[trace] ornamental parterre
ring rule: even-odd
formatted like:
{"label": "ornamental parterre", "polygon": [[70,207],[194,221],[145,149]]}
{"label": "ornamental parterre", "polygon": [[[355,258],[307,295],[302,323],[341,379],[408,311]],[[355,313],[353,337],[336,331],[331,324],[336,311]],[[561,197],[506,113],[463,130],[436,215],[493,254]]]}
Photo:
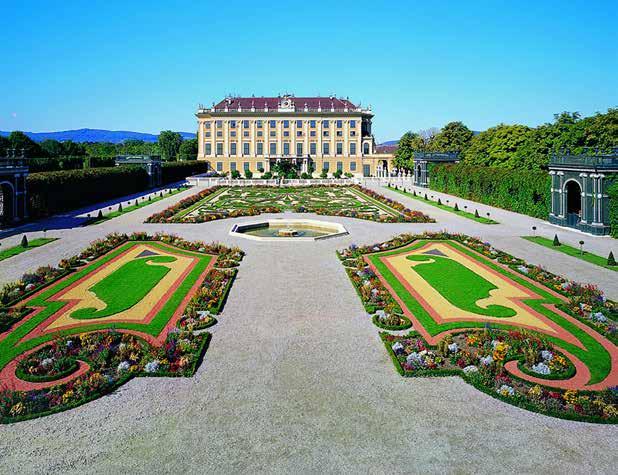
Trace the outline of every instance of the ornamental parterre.
{"label": "ornamental parterre", "polygon": [[393,319],[403,325],[406,319],[414,326],[406,336],[382,332],[381,337],[398,371],[404,376],[430,376],[459,375],[482,391],[517,406],[561,418],[610,423],[618,423],[618,354],[616,328],[618,308],[615,302],[606,299],[596,287],[568,281],[496,249],[489,244],[468,236],[444,233],[428,233],[420,235],[402,235],[384,243],[361,247],[353,246],[338,253],[368,312],[379,327],[391,330],[388,325]]}
{"label": "ornamental parterre", "polygon": [[316,185],[297,187],[256,186],[228,187],[218,186],[206,189],[182,200],[167,209],[148,218],[148,223],[199,223],[228,218],[258,215],[264,213],[280,213],[286,211],[301,213],[314,213],[322,215],[349,217],[387,223],[394,222],[426,223],[435,221],[418,211],[410,210],[398,202],[385,197],[373,191],[357,185],[344,186],[336,185],[330,186]]}
{"label": "ornamental parterre", "polygon": [[134,376],[190,376],[194,374],[207,348],[211,335],[201,330],[215,324],[236,274],[236,268],[244,254],[239,249],[199,242],[189,242],[177,237],[160,234],[152,236],[137,232],[131,235],[114,234],[93,243],[79,255],[62,261],[59,269],[43,268],[15,283],[5,285],[0,291],[0,322],[3,326],[0,335],[0,421],[8,423],[54,413],[80,405],[112,391]]}

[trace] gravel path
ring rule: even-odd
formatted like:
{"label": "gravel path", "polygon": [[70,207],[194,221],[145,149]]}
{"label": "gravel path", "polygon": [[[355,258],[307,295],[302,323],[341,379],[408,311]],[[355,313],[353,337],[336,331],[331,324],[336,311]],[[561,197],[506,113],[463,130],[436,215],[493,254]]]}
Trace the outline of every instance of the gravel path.
{"label": "gravel path", "polygon": [[[618,427],[564,421],[524,411],[489,397],[456,378],[403,379],[396,372],[333,251],[348,244],[380,241],[400,232],[446,228],[487,237],[494,244],[522,256],[516,224],[488,228],[428,206],[427,211],[440,222],[429,225],[382,225],[349,219],[318,218],[343,222],[351,236],[315,243],[262,243],[227,237],[232,219],[197,225],[140,225],[143,218],[181,198],[182,194],[98,226],[53,231],[63,239],[0,263],[1,280],[9,280],[29,269],[77,252],[93,239],[114,230],[171,230],[189,239],[218,240],[241,245],[247,252],[202,367],[194,378],[137,378],[111,395],[71,411],[0,428],[0,473],[140,473],[335,472],[436,472],[611,473],[615,470]],[[599,269],[561,255],[548,258],[549,265],[607,280],[604,289],[618,294],[617,283]],[[547,251],[542,247],[531,252],[533,262],[544,262]]]}

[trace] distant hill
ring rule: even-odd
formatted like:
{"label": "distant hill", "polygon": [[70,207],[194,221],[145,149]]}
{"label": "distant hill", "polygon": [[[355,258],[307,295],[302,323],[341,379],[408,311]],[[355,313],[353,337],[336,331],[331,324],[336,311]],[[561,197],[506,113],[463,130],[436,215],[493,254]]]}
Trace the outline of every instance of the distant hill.
{"label": "distant hill", "polygon": [[[29,137],[36,142],[40,142],[49,139],[64,141],[70,140],[74,142],[103,142],[120,143],[129,140],[141,140],[145,142],[156,142],[158,139],[158,135],[128,131],[115,131],[96,129],[86,129],[51,132],[23,132]],[[184,139],[191,139],[195,138],[195,133],[183,132],[179,132]],[[0,136],[8,136],[11,132],[0,131]]]}
{"label": "distant hill", "polygon": [[392,145],[397,145],[399,141],[400,140],[389,140],[391,141],[387,141],[380,144],[378,145],[383,145],[387,146]]}

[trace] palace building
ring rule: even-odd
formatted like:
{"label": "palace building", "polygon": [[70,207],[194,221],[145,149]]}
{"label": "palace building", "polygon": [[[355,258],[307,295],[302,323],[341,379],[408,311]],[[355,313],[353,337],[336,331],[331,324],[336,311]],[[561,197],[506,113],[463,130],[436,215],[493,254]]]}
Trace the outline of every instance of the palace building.
{"label": "palace building", "polygon": [[329,97],[296,97],[290,94],[277,97],[227,97],[210,108],[200,106],[196,115],[198,119],[198,159],[207,161],[211,170],[221,173],[227,173],[237,170],[244,175],[244,170],[249,170],[258,176],[263,172],[270,171],[274,163],[283,160],[288,160],[295,165],[299,173],[312,171],[318,174],[327,169],[329,177],[338,170],[358,176],[372,176],[389,168],[392,156],[377,149],[372,132],[372,108],[363,108],[343,98]]}

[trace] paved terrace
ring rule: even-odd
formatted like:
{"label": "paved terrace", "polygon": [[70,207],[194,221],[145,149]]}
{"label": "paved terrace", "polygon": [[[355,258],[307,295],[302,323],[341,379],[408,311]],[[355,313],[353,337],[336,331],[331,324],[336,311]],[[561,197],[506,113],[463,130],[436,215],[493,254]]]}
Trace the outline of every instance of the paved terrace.
{"label": "paved terrace", "polygon": [[[247,254],[218,325],[213,328],[214,338],[204,361],[194,378],[136,378],[113,394],[67,412],[0,428],[0,473],[96,473],[323,472],[482,472],[613,473],[618,442],[618,427],[565,421],[525,411],[491,398],[456,378],[402,378],[397,374],[334,252],[350,243],[380,242],[398,233],[445,229],[480,236],[502,249],[574,279],[598,283],[612,298],[618,298],[618,279],[608,271],[519,239],[534,223],[542,235],[553,236],[556,228],[536,220],[493,209],[490,214],[504,225],[482,225],[383,189],[385,194],[438,219],[436,224],[380,224],[350,219],[323,217],[319,219],[344,223],[351,235],[315,243],[260,243],[226,235],[234,222],[255,220],[243,218],[201,224],[157,225],[142,224],[145,217],[194,192],[195,188],[108,222],[84,228],[63,229],[62,221],[47,222],[48,234],[62,239],[0,263],[0,281],[10,281],[42,264],[52,264],[83,249],[90,241],[113,231],[173,232],[188,239],[217,240],[241,246]],[[606,256],[615,240],[585,236],[587,248]],[[580,233],[558,230],[563,242],[577,244]],[[20,241],[20,234],[1,241],[4,248]],[[43,233],[29,232],[31,239]]]}

